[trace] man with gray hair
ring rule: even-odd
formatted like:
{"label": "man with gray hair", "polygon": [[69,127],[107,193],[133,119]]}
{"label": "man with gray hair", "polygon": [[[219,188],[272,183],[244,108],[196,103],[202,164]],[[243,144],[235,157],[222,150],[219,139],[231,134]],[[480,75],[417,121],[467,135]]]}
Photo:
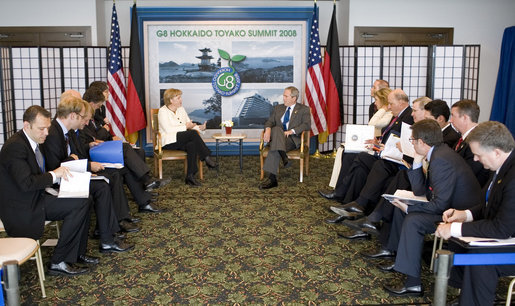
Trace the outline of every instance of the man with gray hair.
{"label": "man with gray hair", "polygon": [[[503,124],[493,121],[479,123],[467,136],[467,141],[474,155],[474,159],[482,163],[485,168],[495,172],[486,189],[484,196],[479,199],[480,203],[467,210],[448,209],[443,214],[443,224],[439,225],[436,231],[436,235],[444,238],[468,236],[503,239],[515,237],[515,156],[514,152],[515,142],[511,133]],[[515,265],[479,265],[477,266],[453,267],[450,284],[461,288],[459,305],[493,305],[498,278],[502,276],[515,275]]]}

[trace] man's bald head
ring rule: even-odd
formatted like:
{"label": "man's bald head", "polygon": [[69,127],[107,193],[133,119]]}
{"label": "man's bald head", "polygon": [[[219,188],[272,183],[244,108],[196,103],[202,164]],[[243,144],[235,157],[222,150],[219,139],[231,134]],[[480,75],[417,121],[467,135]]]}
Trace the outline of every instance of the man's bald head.
{"label": "man's bald head", "polygon": [[64,91],[61,95],[60,100],[61,102],[65,100],[69,99],[73,97],[82,99],[82,98],[79,92],[75,90],[71,89]]}

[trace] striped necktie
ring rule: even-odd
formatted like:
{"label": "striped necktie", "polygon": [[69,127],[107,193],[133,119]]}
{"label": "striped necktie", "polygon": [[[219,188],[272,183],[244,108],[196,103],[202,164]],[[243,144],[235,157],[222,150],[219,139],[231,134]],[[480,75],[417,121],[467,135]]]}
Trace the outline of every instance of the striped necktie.
{"label": "striped necktie", "polygon": [[45,165],[44,158],[39,148],[39,145],[37,145],[35,150],[35,154],[36,160],[41,171],[43,174],[45,171]]}

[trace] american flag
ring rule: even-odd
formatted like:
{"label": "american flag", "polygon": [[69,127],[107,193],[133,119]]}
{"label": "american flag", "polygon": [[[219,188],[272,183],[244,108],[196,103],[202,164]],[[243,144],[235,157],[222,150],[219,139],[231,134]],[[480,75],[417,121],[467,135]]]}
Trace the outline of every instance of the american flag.
{"label": "american flag", "polygon": [[110,44],[110,49],[108,67],[108,83],[110,96],[106,106],[106,115],[111,123],[112,133],[124,140],[125,128],[126,100],[126,94],[125,79],[123,71],[123,66],[121,52],[122,54],[119,28],[115,4],[113,2],[112,18]]}
{"label": "american flag", "polygon": [[326,114],[326,109],[325,88],[321,70],[322,60],[320,45],[318,22],[317,6],[315,2],[314,7],[312,25],[311,24],[310,40],[307,75],[306,77],[305,98],[308,102],[311,110],[311,131],[312,135],[317,135],[327,129]]}

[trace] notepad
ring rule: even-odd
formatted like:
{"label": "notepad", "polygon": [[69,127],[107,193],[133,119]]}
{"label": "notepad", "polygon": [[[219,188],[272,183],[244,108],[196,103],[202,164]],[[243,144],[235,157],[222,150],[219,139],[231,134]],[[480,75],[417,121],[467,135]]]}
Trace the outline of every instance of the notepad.
{"label": "notepad", "polygon": [[467,243],[471,246],[504,246],[515,245],[515,238],[501,239],[490,238],[470,237],[461,237],[457,238]]}
{"label": "notepad", "polygon": [[89,190],[91,174],[90,172],[78,172],[70,171],[71,177],[68,177],[68,180],[61,179],[60,187],[59,191],[58,198],[89,198]]}
{"label": "notepad", "polygon": [[415,196],[412,191],[402,190],[397,190],[393,195],[391,194],[384,194],[381,196],[390,202],[392,202],[396,199],[408,205],[424,204],[428,202],[427,198],[424,196]]}
{"label": "notepad", "polygon": [[374,139],[374,126],[364,125],[360,125],[346,124],[345,151],[347,153],[357,153],[367,151],[365,143],[366,140]]}

